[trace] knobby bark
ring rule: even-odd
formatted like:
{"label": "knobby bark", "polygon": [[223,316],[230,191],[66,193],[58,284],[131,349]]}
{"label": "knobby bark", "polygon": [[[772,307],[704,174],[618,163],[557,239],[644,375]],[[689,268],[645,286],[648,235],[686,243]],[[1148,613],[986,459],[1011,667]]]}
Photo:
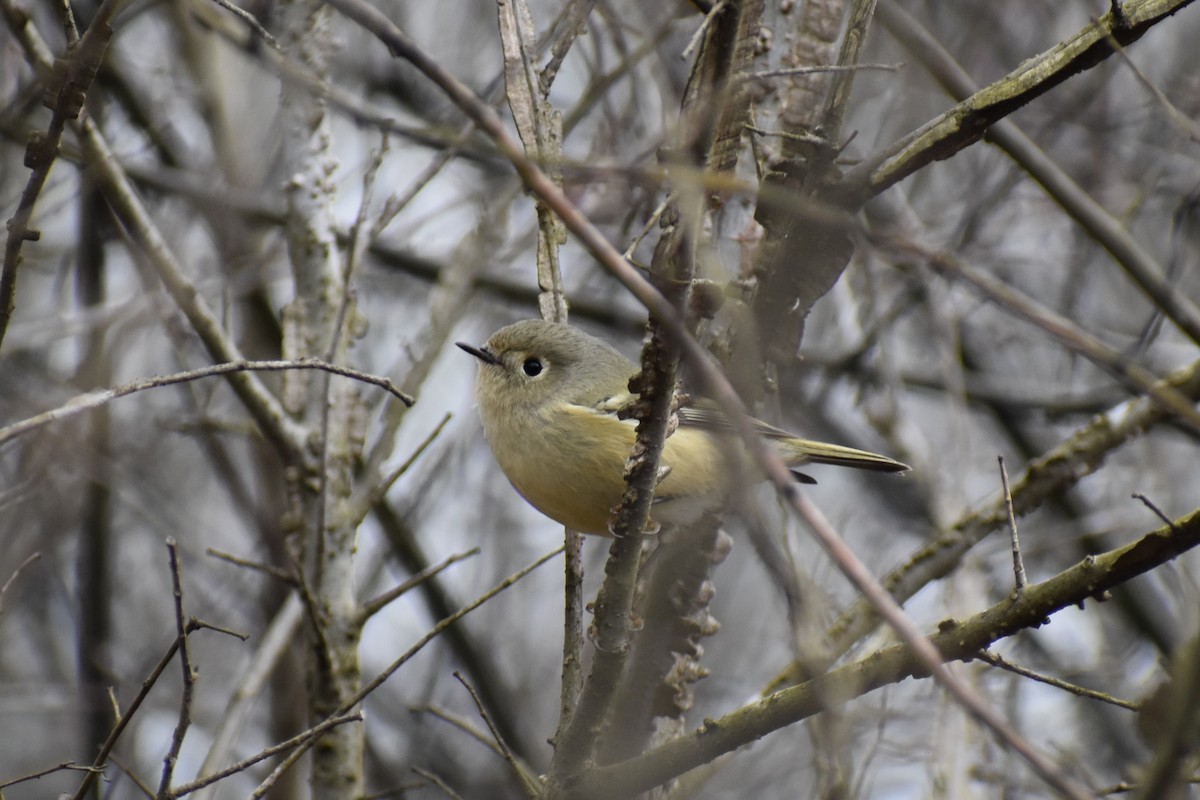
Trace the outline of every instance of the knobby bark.
{"label": "knobby bark", "polygon": [[[290,465],[290,534],[308,613],[306,666],[310,723],[315,724],[335,715],[360,688],[359,644],[362,626],[355,589],[354,572],[359,518],[350,512],[354,470],[362,455],[365,414],[357,388],[349,382],[331,380],[325,375],[288,372],[282,389],[288,409],[309,430],[310,462]],[[284,310],[283,349],[285,357],[322,355],[335,362],[343,361],[357,329],[355,301],[346,284],[349,277],[338,246],[333,209],[335,197],[333,139],[324,99],[285,84],[283,149],[287,203],[285,230],[296,295]],[[338,725],[324,734],[312,750],[311,784],[314,796],[323,800],[355,800],[365,794],[365,738],[361,724]],[[330,9],[318,0],[298,0],[281,6],[282,47],[316,75],[326,74],[334,46]]]}

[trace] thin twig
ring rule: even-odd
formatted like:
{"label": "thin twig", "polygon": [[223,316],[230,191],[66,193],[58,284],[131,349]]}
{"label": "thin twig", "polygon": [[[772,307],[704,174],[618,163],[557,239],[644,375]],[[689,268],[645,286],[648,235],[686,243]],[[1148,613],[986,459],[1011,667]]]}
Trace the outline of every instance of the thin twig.
{"label": "thin twig", "polygon": [[573,0],[564,10],[558,28],[559,32],[550,47],[550,57],[538,75],[538,85],[543,97],[548,95],[564,59],[578,36],[585,32],[586,20],[597,0]]}
{"label": "thin twig", "polygon": [[497,738],[490,737],[487,732],[477,727],[464,717],[460,716],[440,707],[431,705],[410,709],[415,713],[426,713],[451,725],[486,747],[498,756],[503,757],[503,753],[497,742]]}
{"label": "thin twig", "polygon": [[277,41],[251,13],[234,4],[231,0],[210,0],[217,5],[233,14],[246,24],[248,28],[275,51],[280,52],[281,48]]}
{"label": "thin twig", "polygon": [[278,53],[282,52],[280,45],[263,26],[254,15],[236,4],[231,0],[210,0],[246,24],[247,28],[253,31],[260,39],[269,44],[270,48]]}
{"label": "thin twig", "polygon": [[551,559],[563,552],[561,545],[502,581],[474,601],[447,617],[441,620],[402,655],[342,704],[338,712],[345,712],[361,701],[383,683],[396,671],[448,627],[493,598]]}
{"label": "thin twig", "polygon": [[1138,703],[1117,698],[1109,694],[1090,689],[1050,676],[1039,673],[1008,661],[998,654],[988,650],[983,650],[975,658],[993,666],[1063,690],[1075,695],[1103,702],[1132,711],[1138,711],[1140,707]]}
{"label": "thin twig", "polygon": [[[1143,72],[1128,55],[1125,48],[1111,34],[1106,37],[1110,46],[1131,70],[1137,79],[1154,97],[1159,104],[1166,112],[1168,118],[1172,124],[1180,133],[1196,143],[1200,143],[1200,129],[1195,122],[1173,104],[1163,91],[1152,81]],[[1117,0],[1113,0],[1114,13],[1119,7]]]}
{"label": "thin twig", "polygon": [[[310,744],[333,728],[347,723],[360,721],[364,718],[361,710],[356,712],[331,717],[289,739],[267,748],[248,758],[240,761],[221,771],[176,788],[171,794],[172,798],[182,797],[208,785],[245,770],[257,763],[280,753]],[[279,777],[273,772],[255,791],[250,797],[257,798]]]}
{"label": "thin twig", "polygon": [[622,254],[622,258],[632,263],[634,252],[646,236],[657,227],[664,212],[672,205],[675,200],[674,196],[670,196],[656,207],[640,230],[632,237],[628,246]]}
{"label": "thin twig", "polygon": [[1001,454],[998,459],[1006,512],[1008,518],[1015,584],[1016,592],[1022,591],[1027,584],[1027,580],[1019,543],[1018,529],[1008,477],[1004,459]]}
{"label": "thin twig", "polygon": [[180,701],[179,717],[166,755],[163,760],[163,768],[157,795],[164,798],[168,792],[176,763],[185,737],[191,722],[191,705],[194,691],[195,673],[192,666],[183,605],[183,594],[181,570],[175,538],[168,537],[166,541],[173,591],[173,603],[178,636],[180,661],[182,672],[182,687]]}
{"label": "thin twig", "polygon": [[78,764],[72,761],[64,761],[52,767],[42,769],[25,775],[10,779],[0,781],[0,790],[1,790],[20,783],[38,779],[47,775],[60,771],[69,770],[92,771],[97,769],[92,766]]}
{"label": "thin twig", "polygon": [[57,408],[0,429],[0,444],[48,424],[100,406],[118,398],[139,392],[170,385],[188,382],[219,375],[242,372],[298,370],[320,370],[374,385],[386,390],[407,406],[411,406],[415,400],[397,388],[389,378],[373,375],[313,358],[303,358],[290,360],[240,361],[222,363],[162,376],[156,376],[135,381],[110,389],[97,390],[78,395]]}
{"label": "thin twig", "polygon": [[430,433],[404,461],[381,480],[372,482],[361,497],[357,495],[346,503],[347,509],[346,513],[350,519],[362,519],[372,507],[382,501],[396,480],[407,473],[438,437],[452,418],[452,414],[448,411]]}
{"label": "thin twig", "polygon": [[713,21],[724,9],[729,4],[729,0],[718,0],[706,14],[700,25],[692,36],[682,52],[680,57],[685,60],[689,58],[694,51],[699,47]]}
{"label": "thin twig", "polygon": [[825,145],[829,141],[824,137],[804,131],[769,130],[753,125],[745,125],[746,130],[759,136],[774,137],[800,143],[812,145]]}
{"label": "thin twig", "polygon": [[295,576],[287,570],[268,564],[249,560],[215,548],[210,547],[206,549],[206,554],[212,557],[240,567],[263,573],[290,586],[295,585],[296,581]]}
{"label": "thin twig", "polygon": [[127,764],[121,759],[114,755],[110,755],[109,761],[121,771],[148,800],[167,800],[160,795],[156,795],[154,788],[148,784]]}
{"label": "thin twig", "polygon": [[21,563],[13,572],[0,589],[0,616],[3,616],[5,596],[14,582],[25,568],[40,559],[42,553],[38,552],[34,552]]}
{"label": "thin twig", "polygon": [[1134,492],[1131,497],[1140,501],[1166,524],[1173,525],[1172,520],[1152,501],[1144,494],[1140,492]]}
{"label": "thin twig", "polygon": [[393,601],[412,589],[439,574],[450,566],[480,553],[480,548],[476,547],[464,552],[454,554],[437,564],[431,566],[363,604],[359,612],[359,624],[361,625]]}
{"label": "thin twig", "polygon": [[412,767],[414,772],[432,783],[440,789],[452,800],[464,800],[461,796],[452,790],[447,783],[438,776],[432,772],[420,767]]}
{"label": "thin twig", "polygon": [[500,734],[492,720],[491,716],[474,689],[457,669],[452,675],[467,691],[486,725],[502,757],[510,767],[526,795],[531,798],[537,798],[542,795],[540,781],[533,775],[531,770],[517,759]]}
{"label": "thin twig", "polygon": [[[1142,785],[1138,783],[1126,782],[1121,782],[1096,790],[1096,797],[1105,797],[1118,794],[1137,792]],[[1181,783],[1188,784],[1200,784],[1200,775],[1183,778]]]}
{"label": "thin twig", "polygon": [[72,796],[70,800],[83,800],[98,775],[102,774],[104,765],[117,741],[162,673],[173,658],[180,644],[180,639],[177,637],[143,682],[139,691],[126,711],[118,718],[114,727],[100,749],[92,765],[92,769]]}
{"label": "thin twig", "polygon": [[190,634],[198,630],[209,630],[231,636],[245,642],[250,638],[249,634],[225,627],[216,625],[194,617],[189,617],[185,631]]}
{"label": "thin twig", "polygon": [[[297,632],[304,617],[304,608],[298,591],[291,591],[280,606],[260,640],[259,645],[232,692],[228,704],[212,737],[212,743],[198,773],[198,779],[204,779],[216,774],[219,765],[226,762],[237,738],[249,716],[252,703],[262,692],[276,666],[294,644]],[[207,799],[216,795],[212,788],[201,792],[200,797]]]}

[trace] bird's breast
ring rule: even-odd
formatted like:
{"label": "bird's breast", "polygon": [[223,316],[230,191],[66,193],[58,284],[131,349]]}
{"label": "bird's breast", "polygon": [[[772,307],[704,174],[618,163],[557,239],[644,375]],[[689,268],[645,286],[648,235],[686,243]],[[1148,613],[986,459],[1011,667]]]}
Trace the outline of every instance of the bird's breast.
{"label": "bird's breast", "polygon": [[[620,501],[625,487],[624,468],[635,439],[635,423],[579,405],[567,404],[530,413],[502,427],[484,418],[485,431],[499,465],[514,487],[539,511],[566,526],[586,533],[607,534],[611,511]],[[714,441],[703,431],[683,427],[665,442],[662,463],[667,469],[666,476],[657,488],[652,516],[661,522],[684,523],[719,505],[725,496],[723,458]]]}

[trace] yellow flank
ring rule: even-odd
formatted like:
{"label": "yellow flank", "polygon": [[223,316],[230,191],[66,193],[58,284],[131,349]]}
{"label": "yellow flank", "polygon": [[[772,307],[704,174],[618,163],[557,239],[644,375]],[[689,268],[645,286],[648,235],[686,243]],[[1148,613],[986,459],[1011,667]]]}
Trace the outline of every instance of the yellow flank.
{"label": "yellow flank", "polygon": [[[555,411],[567,418],[587,416],[587,424],[568,423],[561,417],[557,425],[524,426],[526,433],[544,440],[524,442],[525,456],[500,465],[516,489],[541,512],[575,530],[607,535],[611,509],[619,503],[625,486],[624,468],[635,440],[635,423],[579,405],[565,403]],[[707,433],[696,429],[680,429],[665,442],[662,462],[671,469],[655,491],[658,506],[674,497],[704,496],[712,506],[724,494],[725,488],[719,470],[720,458],[712,455],[713,442]],[[572,449],[577,455],[568,469],[555,469],[529,456],[538,452],[559,452],[562,445],[553,438],[569,433],[574,441]],[[682,476],[687,476],[689,492],[683,496]]]}

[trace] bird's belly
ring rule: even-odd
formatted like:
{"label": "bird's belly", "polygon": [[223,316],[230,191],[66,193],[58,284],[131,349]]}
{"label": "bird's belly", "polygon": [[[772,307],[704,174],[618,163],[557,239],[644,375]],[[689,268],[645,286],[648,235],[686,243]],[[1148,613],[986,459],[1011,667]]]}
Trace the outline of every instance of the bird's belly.
{"label": "bird's belly", "polygon": [[[572,405],[559,419],[570,423],[556,426],[543,423],[526,429],[519,440],[497,449],[507,455],[500,464],[512,484],[529,503],[547,516],[572,529],[587,533],[607,535],[612,510],[620,501],[625,488],[624,469],[635,438],[634,423]],[[724,462],[719,449],[705,432],[683,428],[666,440],[662,460],[667,474],[658,487],[651,515],[658,523],[683,525],[694,521],[704,512],[718,509],[727,494],[723,479]]]}
{"label": "bird's belly", "polygon": [[606,535],[611,511],[620,501],[624,488],[623,472],[634,438],[633,425],[578,406],[557,409],[550,418],[531,418],[520,432],[497,447],[493,440],[493,450],[502,469],[514,487],[527,501],[545,515],[576,531]]}

